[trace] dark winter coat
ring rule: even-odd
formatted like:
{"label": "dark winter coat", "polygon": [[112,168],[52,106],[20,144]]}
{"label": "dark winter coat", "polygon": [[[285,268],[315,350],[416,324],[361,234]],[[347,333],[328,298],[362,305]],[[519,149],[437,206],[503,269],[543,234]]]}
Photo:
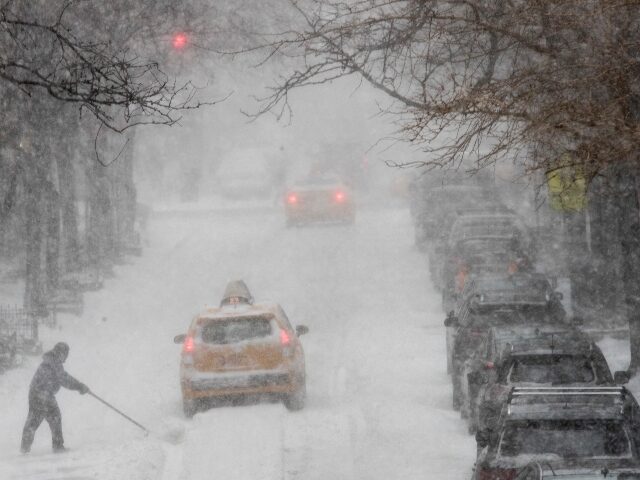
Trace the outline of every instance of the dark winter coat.
{"label": "dark winter coat", "polygon": [[41,401],[45,401],[54,396],[59,390],[62,387],[73,390],[81,391],[86,388],[83,384],[68,374],[63,367],[63,358],[54,350],[46,352],[43,356],[43,359],[34,376],[30,385],[29,396],[29,400]]}

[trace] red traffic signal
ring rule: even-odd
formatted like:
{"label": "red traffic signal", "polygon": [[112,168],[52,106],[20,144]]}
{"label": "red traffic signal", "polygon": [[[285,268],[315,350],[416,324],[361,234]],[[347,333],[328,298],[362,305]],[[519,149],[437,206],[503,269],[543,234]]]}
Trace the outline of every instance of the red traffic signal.
{"label": "red traffic signal", "polygon": [[173,35],[172,42],[174,49],[180,50],[185,48],[188,42],[187,34],[183,33],[177,33]]}

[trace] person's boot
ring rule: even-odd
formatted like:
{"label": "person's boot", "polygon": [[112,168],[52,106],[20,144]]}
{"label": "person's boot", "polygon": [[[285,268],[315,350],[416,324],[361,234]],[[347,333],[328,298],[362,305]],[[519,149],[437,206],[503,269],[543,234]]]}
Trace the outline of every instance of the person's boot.
{"label": "person's boot", "polygon": [[59,446],[54,446],[53,448],[53,452],[56,453],[63,453],[68,451],[68,449],[63,445]]}
{"label": "person's boot", "polygon": [[20,451],[22,454],[26,454],[30,453],[30,448],[26,447],[22,447],[21,446]]}

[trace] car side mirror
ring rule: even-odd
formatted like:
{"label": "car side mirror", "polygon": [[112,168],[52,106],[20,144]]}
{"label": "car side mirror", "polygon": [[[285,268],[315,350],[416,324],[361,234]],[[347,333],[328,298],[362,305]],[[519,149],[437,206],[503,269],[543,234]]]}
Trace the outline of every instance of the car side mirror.
{"label": "car side mirror", "polygon": [[451,314],[445,318],[444,323],[445,327],[455,327],[459,326],[459,322],[458,317],[455,316]]}
{"label": "car side mirror", "polygon": [[173,340],[175,344],[180,344],[184,343],[185,337],[186,339],[186,334],[179,334],[181,335],[176,335]]}
{"label": "car side mirror", "polygon": [[627,371],[616,371],[614,374],[614,383],[617,385],[623,385],[629,382],[631,377],[630,373]]}
{"label": "car side mirror", "polygon": [[309,332],[309,328],[307,326],[303,325],[297,325],[295,328],[296,334],[298,337],[302,335],[306,334]]}
{"label": "car side mirror", "polygon": [[483,448],[489,445],[491,436],[491,430],[487,429],[483,430],[478,430],[476,433],[475,437],[477,445],[479,448]]}

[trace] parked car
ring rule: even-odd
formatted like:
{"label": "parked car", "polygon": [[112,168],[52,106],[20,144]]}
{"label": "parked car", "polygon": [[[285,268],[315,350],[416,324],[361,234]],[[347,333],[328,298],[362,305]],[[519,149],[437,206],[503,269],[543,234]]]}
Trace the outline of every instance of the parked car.
{"label": "parked car", "polygon": [[351,224],[355,222],[356,208],[353,195],[348,187],[335,176],[324,176],[322,177],[314,177],[295,185],[288,189],[284,200],[284,204],[287,226],[291,226],[320,221],[331,221]]}
{"label": "parked car", "polygon": [[[598,346],[585,334],[570,326],[542,324],[523,327],[502,326],[491,328],[488,334],[487,349],[482,354],[468,360],[464,366],[462,376],[462,391],[463,399],[462,408],[468,419],[469,429],[472,433],[477,430],[491,427],[513,387],[536,386],[572,386],[579,387],[609,385],[614,385],[614,380],[606,360]],[[617,372],[615,377],[624,384],[625,376],[623,372]]]}
{"label": "parked car", "polygon": [[453,309],[458,296],[461,292],[467,279],[472,275],[495,274],[508,274],[511,262],[516,260],[516,256],[510,249],[512,242],[511,237],[495,236],[468,238],[460,240],[444,255],[440,277],[440,284],[442,288],[442,297],[443,309],[448,312]]}
{"label": "parked car", "polygon": [[174,342],[183,344],[180,367],[180,375],[184,412],[187,417],[193,416],[207,399],[234,398],[252,396],[268,396],[281,399],[289,410],[298,410],[304,407],[306,388],[305,360],[302,345],[298,337],[308,332],[307,326],[299,325],[294,329],[281,306],[274,303],[253,303],[253,299],[243,282],[235,282],[227,288],[220,307],[207,309],[194,318],[186,334],[175,336]]}
{"label": "parked car", "polygon": [[597,387],[583,388],[540,387],[536,388],[512,388],[509,399],[502,410],[500,418],[494,429],[479,430],[476,436],[478,451],[475,473],[476,480],[500,479],[515,479],[518,469],[533,461],[547,462],[569,460],[576,462],[598,460],[605,465],[609,461],[635,468],[640,467],[640,460],[638,448],[640,439],[640,409],[633,395],[623,387]]}
{"label": "parked car", "polygon": [[528,249],[532,248],[532,239],[529,230],[517,214],[503,208],[493,209],[476,208],[467,210],[459,213],[452,225],[449,235],[448,244],[450,248],[454,246],[457,241],[469,238],[480,238],[490,236],[497,236],[507,238],[516,238],[519,243],[521,248]]}
{"label": "parked car", "polygon": [[494,207],[500,204],[492,190],[476,185],[456,184],[454,185],[432,185],[422,189],[416,197],[411,208],[414,223],[415,243],[419,249],[426,250],[430,242],[433,246],[433,253],[437,253],[446,241],[452,224],[457,216],[458,211],[468,208],[481,206]]}
{"label": "parked car", "polygon": [[445,320],[447,353],[447,371],[452,374],[454,355],[465,359],[465,352],[456,350],[455,343],[457,335],[472,325],[476,328],[482,325],[487,333],[489,326],[502,322],[523,325],[530,323],[563,323],[565,319],[565,312],[561,303],[562,295],[555,291],[545,275],[537,273],[519,273],[511,275],[471,275],[466,282],[456,304],[455,310],[450,312]]}
{"label": "parked car", "polygon": [[476,239],[486,239],[496,242],[506,242],[503,246],[490,247],[487,251],[500,252],[508,255],[515,263],[505,269],[511,269],[511,273],[520,270],[531,270],[535,257],[533,238],[526,226],[516,214],[500,206],[477,206],[457,212],[450,227],[446,232],[446,238],[441,240],[437,250],[429,257],[433,264],[432,273],[434,280],[438,287],[442,287],[446,261],[456,255],[454,251],[461,241]]}

